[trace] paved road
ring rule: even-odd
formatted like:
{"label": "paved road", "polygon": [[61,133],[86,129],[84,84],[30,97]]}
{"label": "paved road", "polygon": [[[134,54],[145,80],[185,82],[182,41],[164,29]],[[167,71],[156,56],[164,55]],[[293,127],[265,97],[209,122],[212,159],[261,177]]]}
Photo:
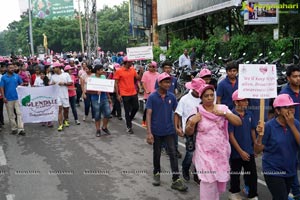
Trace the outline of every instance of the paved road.
{"label": "paved road", "polygon": [[[189,190],[185,193],[181,193],[170,188],[171,176],[166,174],[161,177],[162,183],[160,187],[152,187],[152,147],[145,142],[145,129],[140,126],[141,113],[137,114],[134,124],[135,135],[126,134],[125,122],[114,118],[110,120],[109,128],[113,135],[96,138],[94,124],[90,118],[78,126],[71,120],[71,126],[60,133],[54,128],[43,127],[39,124],[26,124],[25,128],[27,133],[26,137],[11,135],[7,124],[0,134],[0,200],[128,200],[169,200],[173,199],[186,200],[199,199],[199,186],[192,181],[188,182]],[[258,186],[258,191],[261,199],[271,199],[270,195],[260,174],[260,180]],[[162,170],[169,171],[170,167],[167,155],[162,155]],[[81,120],[83,115],[83,105],[78,110]],[[184,153],[183,142],[180,138],[180,151]],[[259,157],[257,163],[259,173],[261,164]],[[221,199],[227,199],[228,193],[224,193]],[[74,116],[70,112],[70,119]],[[178,161],[181,165],[182,160]]]}

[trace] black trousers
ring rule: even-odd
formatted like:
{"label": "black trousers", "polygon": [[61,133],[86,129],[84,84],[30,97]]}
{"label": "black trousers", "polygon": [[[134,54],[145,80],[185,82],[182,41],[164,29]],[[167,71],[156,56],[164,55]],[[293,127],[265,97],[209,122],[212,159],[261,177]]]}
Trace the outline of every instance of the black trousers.
{"label": "black trousers", "polygon": [[79,104],[80,103],[80,99],[82,95],[82,91],[81,87],[79,83],[75,83],[76,91],[77,98],[76,99],[76,104]]}
{"label": "black trousers", "polygon": [[269,190],[272,196],[272,199],[275,200],[288,200],[288,195],[290,191],[293,180],[294,177],[281,177],[269,175],[266,175],[265,173],[264,177]]}
{"label": "black trousers", "polygon": [[116,93],[112,93],[111,96],[113,101],[113,105],[112,114],[113,115],[120,117],[121,117],[121,105],[119,101],[116,96]]}
{"label": "black trousers", "polygon": [[2,97],[0,100],[0,126],[3,125],[4,125],[4,119],[3,112],[4,102]]}
{"label": "black trousers", "polygon": [[125,112],[125,116],[127,128],[132,128],[132,121],[139,108],[138,100],[138,96],[136,95],[132,95],[134,96],[122,96],[123,103]]}
{"label": "black trousers", "polygon": [[161,145],[163,141],[168,147],[167,149],[171,167],[172,173],[172,180],[175,181],[179,178],[178,160],[176,155],[175,140],[175,134],[171,134],[173,135],[162,136],[152,135],[154,136],[153,151],[153,162],[154,168],[153,172],[154,174],[159,173],[161,173],[160,163],[161,151]]}
{"label": "black trousers", "polygon": [[241,159],[243,158],[234,159],[230,159],[231,174],[230,175],[230,187],[229,191],[232,193],[236,193],[240,192],[240,176],[242,168],[243,166],[244,172],[244,177],[246,178],[248,186],[249,186],[249,191],[248,198],[252,198],[258,196],[257,191],[257,175],[255,159],[254,155],[250,155],[250,161],[245,161]]}

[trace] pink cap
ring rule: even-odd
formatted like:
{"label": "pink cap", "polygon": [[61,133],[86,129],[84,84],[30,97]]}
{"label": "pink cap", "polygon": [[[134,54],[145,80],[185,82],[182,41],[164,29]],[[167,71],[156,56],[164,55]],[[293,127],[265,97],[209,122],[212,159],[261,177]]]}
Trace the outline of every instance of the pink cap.
{"label": "pink cap", "polygon": [[157,79],[158,83],[165,79],[171,79],[171,77],[168,73],[164,72],[160,74]]}
{"label": "pink cap", "polygon": [[116,70],[120,68],[120,64],[116,63],[115,63],[113,67],[114,67],[115,71]]}
{"label": "pink cap", "polygon": [[214,86],[209,84],[203,84],[203,86],[202,84],[200,88],[198,88],[197,92],[198,90],[199,96],[200,98],[204,92],[208,89],[210,89],[214,90]]}
{"label": "pink cap", "polygon": [[54,62],[52,65],[53,68],[60,67],[61,67],[61,64],[57,62]]}
{"label": "pink cap", "polygon": [[204,84],[205,84],[205,81],[203,79],[199,78],[195,78],[193,79],[192,80],[192,81],[186,83],[185,86],[187,89],[192,89],[193,91],[193,89],[197,91],[198,91],[199,88]]}
{"label": "pink cap", "polygon": [[202,69],[199,74],[200,79],[201,78],[207,76],[211,76],[212,75],[210,70],[205,68],[206,69]]}
{"label": "pink cap", "polygon": [[129,60],[127,56],[126,56],[124,57],[123,58],[123,62],[132,62],[132,60]]}
{"label": "pink cap", "polygon": [[234,93],[232,95],[232,100],[235,101],[243,100],[246,98],[239,98],[238,95],[238,90],[234,91]]}
{"label": "pink cap", "polygon": [[71,69],[74,69],[74,67],[69,66],[71,65],[66,65],[64,69],[64,71],[67,71]]}
{"label": "pink cap", "polygon": [[155,68],[157,68],[157,63],[155,61],[151,61],[150,65],[151,63],[151,67],[152,66]]}
{"label": "pink cap", "polygon": [[44,62],[45,67],[46,66],[50,66],[52,64],[49,62]]}
{"label": "pink cap", "polygon": [[274,108],[279,107],[290,106],[299,105],[299,103],[294,103],[293,99],[287,94],[281,94],[279,95],[278,95],[275,99],[273,103],[273,106]]}

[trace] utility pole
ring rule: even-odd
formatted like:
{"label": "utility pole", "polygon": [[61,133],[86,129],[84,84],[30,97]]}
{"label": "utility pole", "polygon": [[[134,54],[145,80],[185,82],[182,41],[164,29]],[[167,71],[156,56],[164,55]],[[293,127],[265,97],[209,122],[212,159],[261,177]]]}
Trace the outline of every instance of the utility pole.
{"label": "utility pole", "polygon": [[96,0],[84,0],[85,16],[85,26],[86,32],[85,39],[86,43],[85,44],[86,46],[87,58],[90,64],[92,62],[92,58],[94,58],[94,59],[98,57],[98,32],[97,13]]}
{"label": "utility pole", "polygon": [[78,11],[79,9],[78,13],[79,21],[80,30],[81,44],[82,53],[84,53],[84,48],[83,33],[82,26],[81,13],[80,0],[78,0]]}
{"label": "utility pole", "polygon": [[28,13],[29,17],[29,30],[30,40],[31,56],[34,56],[33,40],[32,27],[32,11],[31,0],[28,0],[29,5],[29,9]]}

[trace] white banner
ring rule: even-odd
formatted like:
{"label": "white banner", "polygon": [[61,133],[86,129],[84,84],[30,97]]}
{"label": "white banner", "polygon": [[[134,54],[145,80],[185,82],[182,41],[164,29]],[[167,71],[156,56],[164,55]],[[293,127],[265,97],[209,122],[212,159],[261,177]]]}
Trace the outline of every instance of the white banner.
{"label": "white banner", "polygon": [[87,90],[90,91],[97,91],[113,93],[114,91],[114,86],[115,80],[108,79],[104,79],[92,77],[89,77],[87,80]]}
{"label": "white banner", "polygon": [[153,53],[152,46],[146,46],[142,47],[138,47],[130,48],[126,48],[126,49],[128,60],[144,60],[153,59]]}
{"label": "white banner", "polygon": [[23,122],[26,123],[35,123],[53,121],[58,121],[58,105],[57,98],[58,88],[57,86],[37,87],[28,87],[18,86],[17,90]]}
{"label": "white banner", "polygon": [[262,99],[275,98],[277,95],[277,80],[276,65],[256,64],[240,64],[239,67],[239,84],[238,82],[239,97],[244,98]]}

